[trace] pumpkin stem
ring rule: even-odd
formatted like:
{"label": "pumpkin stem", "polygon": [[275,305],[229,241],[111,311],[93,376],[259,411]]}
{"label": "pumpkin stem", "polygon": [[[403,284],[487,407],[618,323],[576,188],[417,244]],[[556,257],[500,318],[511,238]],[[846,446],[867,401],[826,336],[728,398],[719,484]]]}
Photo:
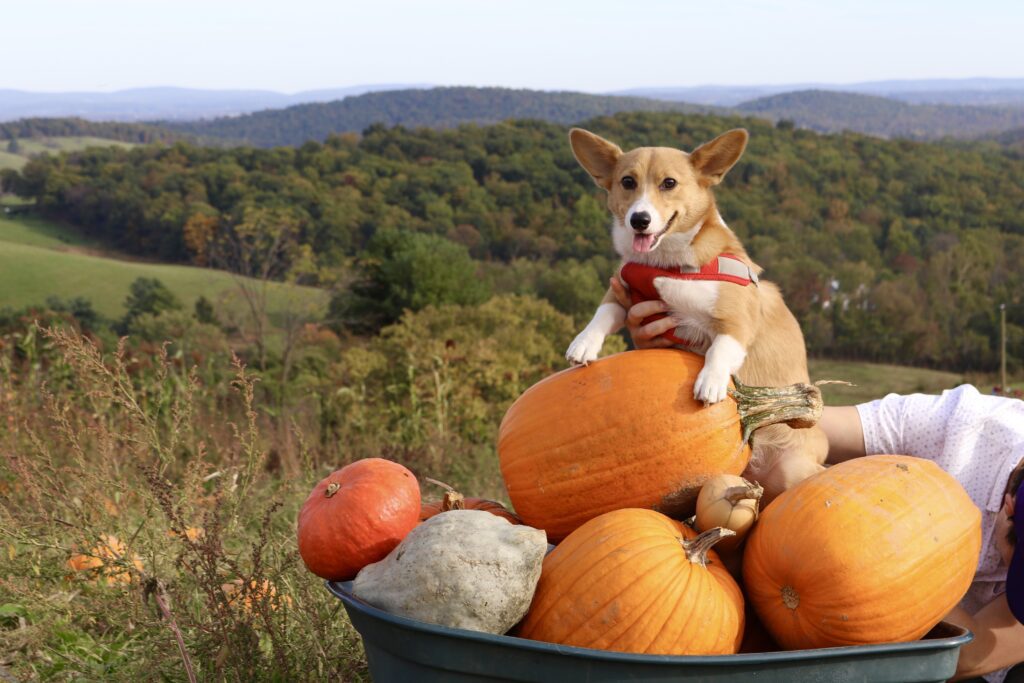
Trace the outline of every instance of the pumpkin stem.
{"label": "pumpkin stem", "polygon": [[336,494],[340,487],[340,483],[336,482],[331,482],[327,487],[324,494],[326,498],[329,498]]}
{"label": "pumpkin stem", "polygon": [[813,385],[801,383],[779,387],[758,387],[745,385],[733,376],[734,388],[729,388],[729,394],[737,403],[737,410],[743,430],[743,443],[747,443],[754,431],[762,427],[783,422],[793,428],[807,428],[815,425],[821,416],[823,405],[820,389]]}
{"label": "pumpkin stem", "polygon": [[446,512],[452,510],[465,510],[464,497],[461,493],[453,490],[445,491],[441,504],[440,512]]}
{"label": "pumpkin stem", "polygon": [[707,555],[708,551],[719,541],[724,537],[736,535],[734,531],[723,527],[715,527],[701,533],[694,538],[689,540],[685,539],[679,539],[688,558],[692,563],[699,564],[703,567],[706,566],[708,560]]}
{"label": "pumpkin stem", "polygon": [[759,484],[753,483],[745,480],[743,485],[729,487],[723,492],[722,497],[734,506],[744,500],[761,500],[763,493],[763,487]]}
{"label": "pumpkin stem", "polygon": [[432,484],[439,486],[443,488],[448,492],[453,493],[457,493],[457,491],[451,486],[445,483],[435,479],[428,477],[423,477],[424,480]]}

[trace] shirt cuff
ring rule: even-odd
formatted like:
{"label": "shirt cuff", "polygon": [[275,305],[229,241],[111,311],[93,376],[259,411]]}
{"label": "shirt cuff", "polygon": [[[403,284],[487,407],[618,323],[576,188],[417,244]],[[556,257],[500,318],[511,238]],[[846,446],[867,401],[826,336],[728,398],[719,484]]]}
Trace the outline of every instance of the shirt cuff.
{"label": "shirt cuff", "polygon": [[859,404],[855,406],[858,412],[861,423],[864,443],[864,449],[865,455],[871,455],[882,453],[879,448],[881,440],[878,428],[880,420],[880,414],[882,410],[881,398],[867,403]]}

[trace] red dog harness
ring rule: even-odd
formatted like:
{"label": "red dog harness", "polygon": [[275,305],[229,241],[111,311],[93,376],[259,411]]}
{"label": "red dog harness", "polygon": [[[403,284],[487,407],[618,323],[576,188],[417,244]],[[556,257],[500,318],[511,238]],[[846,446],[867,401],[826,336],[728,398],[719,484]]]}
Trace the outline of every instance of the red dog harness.
{"label": "red dog harness", "polygon": [[[728,282],[742,286],[758,285],[758,276],[748,265],[736,256],[728,254],[722,254],[700,268],[685,267],[674,269],[664,269],[631,262],[624,264],[620,271],[620,279],[629,286],[631,300],[634,305],[642,301],[661,299],[654,285],[655,278],[664,277],[681,280],[712,281]],[[687,347],[693,347],[691,342],[679,336],[680,328],[676,328],[660,335],[674,343]],[[665,317],[666,313],[657,313],[644,319],[642,324],[646,324]]]}

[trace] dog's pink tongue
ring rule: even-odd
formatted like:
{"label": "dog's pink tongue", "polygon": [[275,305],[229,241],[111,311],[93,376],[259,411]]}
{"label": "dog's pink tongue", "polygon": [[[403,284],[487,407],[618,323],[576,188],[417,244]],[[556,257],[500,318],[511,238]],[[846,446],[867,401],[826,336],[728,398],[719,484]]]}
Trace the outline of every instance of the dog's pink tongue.
{"label": "dog's pink tongue", "polygon": [[652,234],[634,234],[633,247],[634,252],[649,252],[653,245],[656,236]]}

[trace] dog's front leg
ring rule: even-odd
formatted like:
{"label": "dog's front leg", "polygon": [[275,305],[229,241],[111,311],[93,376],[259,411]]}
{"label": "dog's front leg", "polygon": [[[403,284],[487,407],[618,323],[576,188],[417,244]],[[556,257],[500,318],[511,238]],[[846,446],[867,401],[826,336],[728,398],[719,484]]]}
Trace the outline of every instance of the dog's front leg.
{"label": "dog's front leg", "polygon": [[617,301],[612,290],[609,289],[594,315],[583,331],[578,334],[566,351],[566,358],[573,364],[586,364],[597,359],[605,338],[619,330],[625,321],[626,311]]}
{"label": "dog's front leg", "polygon": [[704,366],[698,375],[694,385],[694,398],[707,404],[713,404],[726,399],[730,377],[740,369],[746,357],[746,346],[735,337],[729,334],[719,333],[714,338],[706,353]]}

